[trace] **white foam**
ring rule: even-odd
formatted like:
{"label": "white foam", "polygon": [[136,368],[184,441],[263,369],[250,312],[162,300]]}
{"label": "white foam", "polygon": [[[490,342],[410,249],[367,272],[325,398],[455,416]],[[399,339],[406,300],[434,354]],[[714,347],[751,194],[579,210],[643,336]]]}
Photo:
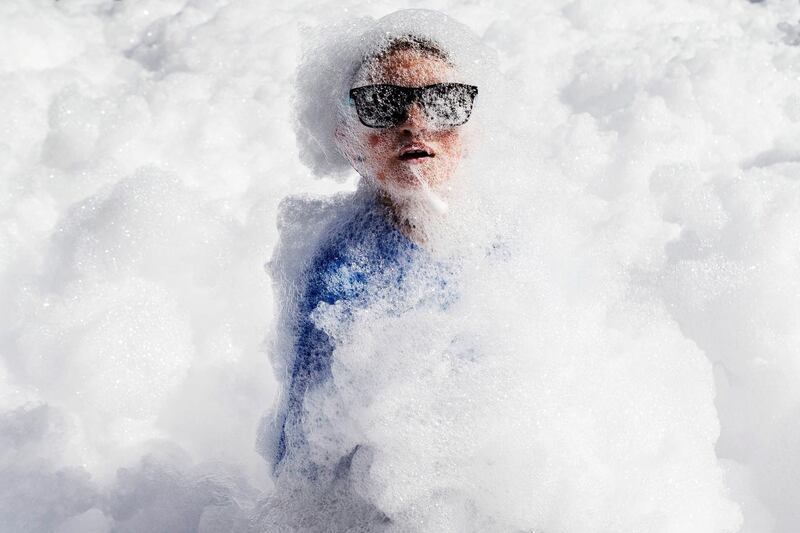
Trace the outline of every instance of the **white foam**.
{"label": "white foam", "polygon": [[435,193],[425,180],[418,169],[412,167],[412,171],[419,185],[426,203],[434,212],[440,215],[443,215],[447,213],[449,206],[439,195]]}
{"label": "white foam", "polygon": [[[793,533],[799,528],[800,416],[798,261],[800,103],[797,94],[797,2],[669,0],[628,5],[608,0],[548,0],[524,6],[432,1],[480,36],[480,40],[434,15],[423,22],[402,14],[374,23],[388,8],[345,0],[295,3],[284,11],[257,0],[230,2],[141,0],[137,2],[5,0],[0,7],[4,52],[0,61],[0,315],[0,528],[15,531],[238,531],[259,523],[286,531],[358,527],[402,531],[722,531]],[[280,372],[286,353],[264,353],[273,313],[271,285],[262,268],[278,241],[276,204],[289,193],[327,193],[354,185],[354,176],[331,137],[352,64],[382,33],[412,29],[439,34],[480,89],[471,121],[472,148],[446,198],[422,189],[431,212],[447,211],[433,238],[462,262],[457,278],[462,297],[446,311],[420,308],[401,315],[360,313],[348,331],[336,331],[335,308],[318,318],[342,337],[330,383],[308,398],[308,429],[318,463],[359,446],[348,487],[309,486],[287,477],[274,492],[266,463],[254,450],[259,419],[277,395],[269,357]],[[328,205],[298,202],[283,214],[288,278],[325,234],[303,231],[345,209],[342,199]],[[406,297],[424,293],[433,274],[425,269]],[[329,32],[312,29],[340,18],[346,21]],[[311,178],[337,175],[344,185]],[[300,112],[297,123],[291,116],[295,94]]]}

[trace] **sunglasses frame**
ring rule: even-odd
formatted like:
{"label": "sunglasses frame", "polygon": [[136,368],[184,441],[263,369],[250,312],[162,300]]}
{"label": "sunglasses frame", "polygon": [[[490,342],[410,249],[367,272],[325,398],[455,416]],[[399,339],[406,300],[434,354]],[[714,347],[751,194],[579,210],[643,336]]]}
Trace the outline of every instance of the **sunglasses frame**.
{"label": "sunglasses frame", "polygon": [[467,93],[470,99],[470,106],[465,118],[462,122],[449,124],[444,125],[447,127],[456,127],[465,124],[470,118],[474,104],[474,100],[478,93],[478,86],[459,83],[439,83],[420,87],[408,87],[389,84],[377,84],[367,85],[350,89],[349,94],[349,101],[350,105],[356,107],[356,113],[361,123],[367,127],[379,129],[386,129],[395,127],[403,122],[403,121],[384,126],[371,125],[366,122],[359,111],[359,107],[357,103],[358,94],[366,89],[373,89],[377,87],[384,87],[399,91],[405,102],[403,106],[404,117],[407,116],[406,111],[409,106],[415,102],[420,102],[424,110],[425,107],[423,97],[425,93],[440,87],[449,87],[453,86],[468,90]]}

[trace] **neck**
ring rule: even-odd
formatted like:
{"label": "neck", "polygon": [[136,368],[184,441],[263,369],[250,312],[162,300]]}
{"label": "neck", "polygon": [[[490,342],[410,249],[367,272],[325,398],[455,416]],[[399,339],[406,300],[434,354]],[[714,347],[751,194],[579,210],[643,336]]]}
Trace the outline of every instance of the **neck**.
{"label": "neck", "polygon": [[377,198],[380,204],[385,208],[390,220],[408,239],[417,244],[424,244],[427,239],[424,230],[424,223],[425,215],[420,208],[418,203],[408,199],[398,199],[383,191],[377,191]]}

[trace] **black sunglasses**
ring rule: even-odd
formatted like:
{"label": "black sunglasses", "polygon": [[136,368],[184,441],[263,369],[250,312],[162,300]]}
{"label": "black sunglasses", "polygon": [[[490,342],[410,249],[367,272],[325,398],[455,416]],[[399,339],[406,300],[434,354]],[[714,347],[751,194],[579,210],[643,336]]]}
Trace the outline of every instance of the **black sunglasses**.
{"label": "black sunglasses", "polygon": [[478,87],[457,83],[442,83],[421,87],[405,87],[385,84],[371,85],[354,88],[349,91],[351,105],[355,105],[360,122],[370,128],[389,128],[403,123],[407,118],[408,107],[415,101],[419,102],[428,120],[434,127],[443,128],[459,126],[467,122],[471,113],[475,97],[478,93]]}

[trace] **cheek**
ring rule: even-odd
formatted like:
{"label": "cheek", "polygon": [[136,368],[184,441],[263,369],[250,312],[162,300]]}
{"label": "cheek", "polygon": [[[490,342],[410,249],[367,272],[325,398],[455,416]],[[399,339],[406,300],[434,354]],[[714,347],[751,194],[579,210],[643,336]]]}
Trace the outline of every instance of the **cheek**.
{"label": "cheek", "polygon": [[453,158],[457,159],[460,158],[463,152],[463,144],[461,136],[456,132],[446,132],[440,137],[439,142],[443,152],[445,152],[449,158]]}
{"label": "cheek", "polygon": [[352,155],[351,161],[358,172],[365,176],[369,175],[375,179],[382,182],[390,178],[394,172],[394,160],[392,146],[392,138],[383,131],[363,128],[356,132],[352,137],[354,149]]}
{"label": "cheek", "polygon": [[382,155],[385,151],[386,141],[380,133],[358,131],[352,134],[347,144],[351,153],[358,157],[358,161],[370,161],[374,162],[377,160],[382,159]]}
{"label": "cheek", "polygon": [[379,165],[386,165],[392,158],[393,152],[391,139],[386,135],[376,133],[368,135],[367,140],[367,152],[366,157],[372,160]]}

